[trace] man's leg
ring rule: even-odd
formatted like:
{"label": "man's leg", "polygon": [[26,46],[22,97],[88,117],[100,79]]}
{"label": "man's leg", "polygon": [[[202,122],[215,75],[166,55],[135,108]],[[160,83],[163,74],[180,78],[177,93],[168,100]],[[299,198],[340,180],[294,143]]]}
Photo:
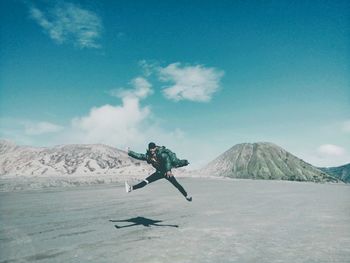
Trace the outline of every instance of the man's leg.
{"label": "man's leg", "polygon": [[174,176],[166,177],[168,176],[164,177],[169,181],[181,192],[184,197],[187,197],[187,193],[184,188],[180,185]]}
{"label": "man's leg", "polygon": [[160,179],[164,178],[163,174],[157,171],[156,172],[152,174],[145,179],[141,182],[133,186],[132,185],[132,190],[135,190],[143,187],[147,185],[148,184]]}

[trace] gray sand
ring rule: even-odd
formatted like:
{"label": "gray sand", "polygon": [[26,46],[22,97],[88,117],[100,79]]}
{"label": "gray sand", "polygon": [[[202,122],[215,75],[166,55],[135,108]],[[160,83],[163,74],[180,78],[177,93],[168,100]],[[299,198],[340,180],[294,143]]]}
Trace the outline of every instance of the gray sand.
{"label": "gray sand", "polygon": [[[178,179],[193,195],[193,203],[186,202],[177,190],[166,181],[159,181],[142,189],[126,194],[122,185],[110,186],[102,186],[22,192],[0,193],[0,262],[153,262],[177,262],[181,263],[206,262],[257,262],[261,263],[284,262],[296,263],[301,262],[350,262],[350,185],[301,183],[277,181],[232,180],[218,179],[183,179]],[[128,220],[137,223],[133,226],[123,227],[133,223],[109,221]]]}

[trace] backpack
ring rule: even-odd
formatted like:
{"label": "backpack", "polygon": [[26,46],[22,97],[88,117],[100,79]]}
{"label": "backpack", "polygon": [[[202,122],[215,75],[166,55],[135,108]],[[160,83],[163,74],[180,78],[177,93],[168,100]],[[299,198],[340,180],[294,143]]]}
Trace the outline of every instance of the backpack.
{"label": "backpack", "polygon": [[164,153],[168,154],[169,157],[172,165],[175,165],[173,166],[177,165],[178,161],[178,159],[175,153],[173,152],[169,149],[164,146],[161,147],[163,148],[161,148]]}

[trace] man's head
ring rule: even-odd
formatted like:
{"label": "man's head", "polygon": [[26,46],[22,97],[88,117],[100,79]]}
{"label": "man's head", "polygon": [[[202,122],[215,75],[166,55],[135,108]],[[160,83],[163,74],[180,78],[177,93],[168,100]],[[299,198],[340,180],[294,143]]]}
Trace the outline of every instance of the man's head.
{"label": "man's head", "polygon": [[153,142],[151,142],[148,144],[148,148],[151,153],[154,154],[156,150],[157,145]]}

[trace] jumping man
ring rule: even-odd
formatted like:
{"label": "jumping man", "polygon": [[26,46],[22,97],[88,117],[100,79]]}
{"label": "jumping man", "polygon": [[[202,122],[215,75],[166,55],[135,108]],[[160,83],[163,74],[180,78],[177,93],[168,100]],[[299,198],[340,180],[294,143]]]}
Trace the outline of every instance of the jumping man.
{"label": "jumping man", "polygon": [[163,146],[157,146],[154,142],[150,142],[146,154],[142,154],[131,151],[128,148],[128,155],[139,160],[143,160],[152,165],[156,170],[156,171],[141,182],[133,186],[131,186],[125,181],[126,192],[130,192],[137,189],[141,188],[157,180],[165,178],[170,182],[180,191],[187,201],[192,201],[192,197],[188,195],[184,189],[178,182],[173,175],[171,171],[172,168],[176,168],[188,165],[190,163],[186,160],[182,160],[178,159],[174,153],[168,149]]}

